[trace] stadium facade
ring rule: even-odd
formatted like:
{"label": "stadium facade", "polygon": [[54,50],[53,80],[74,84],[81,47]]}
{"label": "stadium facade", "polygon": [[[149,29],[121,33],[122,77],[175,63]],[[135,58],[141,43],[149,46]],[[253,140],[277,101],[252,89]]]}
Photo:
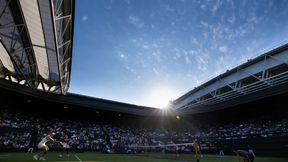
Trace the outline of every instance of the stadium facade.
{"label": "stadium facade", "polygon": [[225,72],[203,84],[197,87],[175,100],[172,104],[172,108],[183,114],[199,113],[212,111],[242,104],[276,95],[286,93],[288,92],[288,44],[283,44],[253,59],[249,60],[245,63]]}

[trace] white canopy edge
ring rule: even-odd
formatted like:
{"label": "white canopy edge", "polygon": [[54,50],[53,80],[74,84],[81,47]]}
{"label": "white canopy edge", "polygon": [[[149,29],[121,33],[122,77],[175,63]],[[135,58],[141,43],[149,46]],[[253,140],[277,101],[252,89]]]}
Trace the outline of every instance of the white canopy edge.
{"label": "white canopy edge", "polygon": [[12,60],[11,60],[9,55],[8,53],[1,42],[0,43],[0,59],[4,67],[11,72],[14,73],[15,71]]}
{"label": "white canopy edge", "polygon": [[44,36],[40,13],[39,11],[38,2],[37,0],[19,0],[25,20],[27,27],[31,40],[33,47],[34,52],[39,74],[39,75],[45,79],[49,80],[49,70],[47,54],[46,46]]}

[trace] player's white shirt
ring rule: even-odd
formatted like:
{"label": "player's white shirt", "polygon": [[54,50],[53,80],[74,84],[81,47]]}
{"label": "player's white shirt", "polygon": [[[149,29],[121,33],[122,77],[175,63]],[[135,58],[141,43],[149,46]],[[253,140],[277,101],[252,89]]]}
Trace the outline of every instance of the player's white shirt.
{"label": "player's white shirt", "polygon": [[46,143],[51,140],[51,139],[50,135],[48,135],[45,137],[39,142],[38,147],[39,148],[43,148],[41,147],[46,146]]}

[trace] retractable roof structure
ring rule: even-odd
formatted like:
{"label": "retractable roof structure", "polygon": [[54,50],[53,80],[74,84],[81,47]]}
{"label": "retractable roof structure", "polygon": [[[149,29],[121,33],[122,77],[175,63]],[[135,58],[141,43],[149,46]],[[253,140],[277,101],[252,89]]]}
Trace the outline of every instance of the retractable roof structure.
{"label": "retractable roof structure", "polygon": [[0,0],[0,77],[35,89],[39,89],[47,92],[51,92],[61,94],[65,94],[68,90],[70,78],[72,53],[73,33],[74,7],[74,0]]}

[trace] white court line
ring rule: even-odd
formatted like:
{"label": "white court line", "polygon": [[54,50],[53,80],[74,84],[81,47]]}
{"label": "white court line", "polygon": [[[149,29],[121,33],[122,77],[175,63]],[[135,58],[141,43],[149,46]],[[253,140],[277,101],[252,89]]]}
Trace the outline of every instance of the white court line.
{"label": "white court line", "polygon": [[4,157],[11,156],[9,154],[0,154],[0,157]]}
{"label": "white court line", "polygon": [[4,159],[9,158],[7,157],[11,155],[7,154],[3,154],[1,155],[0,153],[0,159]]}
{"label": "white court line", "polygon": [[82,162],[82,161],[75,153],[74,156],[80,161],[78,162]]}
{"label": "white court line", "polygon": [[[75,154],[74,153],[75,159],[76,157],[79,161],[80,162],[105,162],[103,161],[83,161]],[[68,161],[52,161],[55,162],[68,162]],[[69,162],[72,162],[70,160]]]}
{"label": "white court line", "polygon": [[[77,161],[51,161],[54,162],[79,162]],[[105,162],[103,161],[81,161],[84,162]]]}

